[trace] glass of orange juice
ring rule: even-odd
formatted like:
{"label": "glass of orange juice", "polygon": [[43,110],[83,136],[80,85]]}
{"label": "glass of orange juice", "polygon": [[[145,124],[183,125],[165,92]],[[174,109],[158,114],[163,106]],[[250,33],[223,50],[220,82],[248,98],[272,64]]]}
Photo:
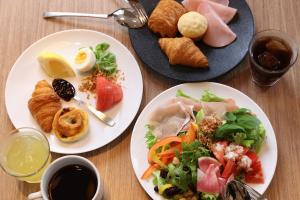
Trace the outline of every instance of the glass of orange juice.
{"label": "glass of orange juice", "polygon": [[47,138],[39,131],[35,129],[27,127],[22,127],[24,128],[19,128],[13,131],[0,140],[0,165],[4,171],[8,174],[17,178],[17,179],[31,183],[39,183],[42,175],[44,171],[51,162],[51,157],[49,144]]}

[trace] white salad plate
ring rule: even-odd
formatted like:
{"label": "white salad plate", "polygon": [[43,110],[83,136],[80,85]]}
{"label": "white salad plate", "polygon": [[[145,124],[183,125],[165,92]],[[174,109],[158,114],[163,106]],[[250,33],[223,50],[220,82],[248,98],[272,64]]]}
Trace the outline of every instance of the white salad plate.
{"label": "white salad plate", "polygon": [[[64,143],[58,140],[54,134],[46,134],[50,144],[50,148],[52,152],[67,154],[76,154],[91,151],[101,147],[112,141],[122,134],[130,124],[134,118],[139,108],[141,102],[143,90],[143,85],[142,76],[138,64],[133,56],[125,46],[115,39],[103,33],[89,30],[69,30],[55,33],[47,36],[39,40],[26,49],[14,64],[8,76],[5,89],[5,102],[8,115],[13,124],[16,128],[23,127],[34,127],[40,130],[40,128],[31,115],[27,106],[27,103],[30,98],[36,83],[41,80],[47,80],[50,84],[53,79],[47,76],[37,61],[37,57],[41,52],[46,51],[57,53],[63,56],[69,63],[73,63],[74,56],[78,49],[84,47],[95,47],[97,44],[105,42],[110,45],[109,49],[116,57],[118,68],[125,79],[120,81],[123,92],[123,98],[121,102],[105,113],[114,119],[116,123],[114,127],[110,127],[104,124],[88,111],[89,115],[89,132],[85,138],[73,143]],[[95,105],[95,100],[93,97],[87,98],[87,94],[78,92],[78,86],[82,77],[75,69],[77,74],[75,78],[65,78],[75,86],[77,93],[82,99]],[[62,106],[78,106],[73,100],[70,103],[64,102]]]}
{"label": "white salad plate", "polygon": [[246,95],[239,91],[228,86],[217,83],[207,82],[200,83],[189,83],[178,85],[167,90],[157,96],[144,108],[137,120],[132,133],[130,149],[132,164],[137,178],[144,189],[152,199],[158,200],[164,198],[154,191],[154,186],[152,183],[152,177],[148,180],[142,180],[141,177],[145,170],[149,167],[147,157],[148,150],[146,146],[145,139],[146,130],[145,125],[149,122],[149,118],[154,109],[161,105],[166,101],[176,96],[177,89],[180,89],[189,95],[196,98],[200,98],[204,90],[209,90],[218,96],[224,98],[231,98],[235,100],[236,104],[240,107],[248,108],[249,109],[256,114],[263,124],[266,130],[266,140],[259,154],[262,164],[265,181],[264,184],[252,184],[251,186],[259,192],[264,193],[270,183],[275,172],[277,161],[277,144],[275,134],[271,124],[266,115],[258,105]]}

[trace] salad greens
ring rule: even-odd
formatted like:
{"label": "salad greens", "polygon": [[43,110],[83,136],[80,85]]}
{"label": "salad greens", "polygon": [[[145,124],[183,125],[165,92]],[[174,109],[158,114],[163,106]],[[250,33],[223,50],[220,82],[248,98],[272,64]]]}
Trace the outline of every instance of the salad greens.
{"label": "salad greens", "polygon": [[109,44],[105,43],[101,43],[95,46],[97,47],[94,48],[90,47],[90,49],[94,52],[96,59],[96,65],[97,69],[104,73],[108,74],[106,75],[111,75],[115,73],[117,71],[117,67],[116,58],[114,54],[108,51],[109,47]]}
{"label": "salad greens", "polygon": [[168,173],[166,179],[163,179],[160,177],[155,176],[154,181],[153,179],[153,184],[157,186],[160,186],[160,182],[164,184],[169,183],[177,187],[184,192],[190,189],[190,187],[196,184],[197,178],[197,166],[198,158],[201,157],[206,156],[210,156],[210,151],[203,146],[198,140],[195,140],[192,144],[182,143],[182,150],[183,148],[182,154],[177,153],[176,156],[179,160],[179,163],[175,165],[175,164],[172,163],[168,164],[167,169]]}
{"label": "salad greens", "polygon": [[265,137],[265,130],[261,122],[256,116],[252,115],[251,111],[245,108],[241,108],[231,112],[226,112],[225,117],[226,122],[217,129],[215,135],[214,134],[215,139],[220,140],[225,139],[247,147],[252,149],[256,152],[259,152]]}
{"label": "salad greens", "polygon": [[218,198],[218,196],[211,194],[205,193],[201,193],[201,200],[217,200]]}
{"label": "salad greens", "polygon": [[184,93],[182,90],[178,89],[176,93],[176,97],[183,97],[194,100],[195,101],[199,101],[199,100],[192,97]]}
{"label": "salad greens", "polygon": [[208,90],[204,90],[204,94],[202,96],[201,101],[208,102],[220,102],[224,101],[224,99],[220,97],[217,96]]}
{"label": "salad greens", "polygon": [[204,92],[201,98],[199,99],[194,98],[186,94],[181,90],[179,88],[176,93],[176,97],[183,97],[188,98],[195,101],[213,102],[220,102],[224,101],[224,99],[220,97],[217,96],[208,90],[204,90]]}
{"label": "salad greens", "polygon": [[157,138],[153,133],[153,127],[149,126],[151,125],[146,125],[147,130],[146,133],[145,137],[146,141],[147,148],[149,149],[157,142]]}

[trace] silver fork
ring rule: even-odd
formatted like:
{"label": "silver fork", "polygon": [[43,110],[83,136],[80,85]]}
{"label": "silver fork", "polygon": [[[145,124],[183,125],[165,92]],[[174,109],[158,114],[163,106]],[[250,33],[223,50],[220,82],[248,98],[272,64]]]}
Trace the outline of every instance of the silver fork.
{"label": "silver fork", "polygon": [[232,180],[226,184],[225,188],[222,194],[224,200],[232,199],[236,199],[255,200],[268,200],[265,198],[258,192],[248,185],[239,181],[235,180]]}
{"label": "silver fork", "polygon": [[138,0],[127,0],[128,2],[131,6],[131,7],[137,11],[139,18],[142,23],[146,23],[148,20],[148,16],[144,8],[141,4],[141,3],[138,2]]}

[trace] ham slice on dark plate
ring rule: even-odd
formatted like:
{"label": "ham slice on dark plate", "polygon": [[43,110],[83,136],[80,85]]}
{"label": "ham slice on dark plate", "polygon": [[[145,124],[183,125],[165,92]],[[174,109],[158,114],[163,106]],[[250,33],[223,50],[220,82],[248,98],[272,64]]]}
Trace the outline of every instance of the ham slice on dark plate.
{"label": "ham slice on dark plate", "polygon": [[229,4],[229,0],[211,0],[211,1],[221,4],[225,6],[228,6]]}
{"label": "ham slice on dark plate", "polygon": [[[186,7],[187,10],[192,11],[198,11],[202,9],[198,7],[202,4],[200,3],[208,3],[211,7],[217,14],[225,23],[229,23],[237,13],[237,9],[229,7],[213,1],[209,0],[185,0],[181,3]],[[199,12],[202,14],[204,13]]]}

